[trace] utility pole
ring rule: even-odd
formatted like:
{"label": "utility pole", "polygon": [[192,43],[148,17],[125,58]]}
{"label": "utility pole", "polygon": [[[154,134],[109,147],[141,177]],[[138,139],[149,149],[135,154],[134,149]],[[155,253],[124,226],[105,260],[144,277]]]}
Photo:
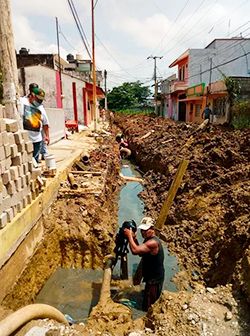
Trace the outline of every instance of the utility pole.
{"label": "utility pole", "polygon": [[21,118],[17,110],[17,103],[18,81],[18,75],[17,68],[16,55],[14,45],[14,41],[12,23],[10,4],[10,0],[0,0],[0,63],[2,71],[3,79],[3,102],[5,106],[5,114],[7,118],[16,119],[21,127]]}
{"label": "utility pole", "polygon": [[[211,87],[212,73],[212,56],[210,59],[210,65],[209,80],[208,95],[209,95],[211,91]],[[212,111],[212,122],[213,124],[214,115],[213,108]]]}
{"label": "utility pole", "polygon": [[91,0],[91,6],[92,24],[92,68],[93,66],[92,71],[93,89],[93,100],[94,118],[94,129],[96,132],[97,126],[96,105],[96,97],[97,99],[96,90],[96,75],[95,56],[95,30],[94,11],[94,0]]}
{"label": "utility pole", "polygon": [[107,101],[107,72],[108,71],[104,70],[104,82],[105,96],[105,110],[109,109],[108,108]]}
{"label": "utility pole", "polygon": [[157,69],[156,65],[157,59],[161,59],[164,57],[162,56],[148,56],[147,59],[154,59],[154,72],[153,76],[155,88],[154,92],[155,106],[155,112],[156,116],[158,114],[157,111],[157,103],[158,89],[157,74],[156,69]]}
{"label": "utility pole", "polygon": [[59,31],[58,19],[56,16],[56,25],[57,41],[58,57],[58,62],[59,72],[60,86],[61,102],[62,100],[62,78],[61,63],[60,52],[60,48]]}

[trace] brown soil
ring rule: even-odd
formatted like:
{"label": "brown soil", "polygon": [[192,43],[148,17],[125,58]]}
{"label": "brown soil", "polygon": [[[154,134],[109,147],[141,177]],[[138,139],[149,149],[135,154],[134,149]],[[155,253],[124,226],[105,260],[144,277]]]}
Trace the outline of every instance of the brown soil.
{"label": "brown soil", "polygon": [[[190,160],[188,168],[166,221],[164,229],[164,233],[167,238],[169,250],[177,255],[182,266],[189,275],[190,281],[199,280],[212,287],[221,284],[233,283],[234,287],[238,287],[242,273],[242,261],[247,252],[250,242],[250,213],[249,209],[250,199],[250,130],[239,131],[221,126],[210,126],[204,130],[197,131],[198,124],[176,123],[165,119],[142,116],[123,117],[118,115],[116,122],[122,129],[134,154],[136,162],[144,172],[145,188],[141,195],[146,205],[147,212],[155,218],[157,218],[179,164],[184,159]],[[139,138],[153,130],[152,134],[143,140]]]}
{"label": "brown soil", "polygon": [[[145,188],[142,194],[148,214],[157,218],[181,159],[191,160],[187,171],[164,226],[164,233],[167,238],[169,250],[177,255],[181,268],[175,279],[181,289],[192,287],[192,291],[181,291],[173,294],[165,291],[143,319],[132,321],[130,309],[110,300],[103,306],[94,308],[87,324],[66,327],[52,321],[44,320],[30,323],[15,335],[24,336],[29,329],[34,327],[47,328],[46,336],[68,335],[73,336],[97,335],[116,336],[162,335],[177,336],[184,335],[223,336],[250,335],[249,308],[241,295],[241,286],[244,276],[244,268],[249,250],[249,194],[250,188],[249,177],[250,163],[249,131],[236,131],[223,127],[211,126],[205,130],[196,132],[197,125],[179,124],[159,118],[133,116],[133,117],[116,117],[116,122],[128,139],[135,159],[140,168],[144,172]],[[93,194],[77,197],[73,197],[62,193],[45,222],[47,234],[21,278],[4,302],[6,307],[14,309],[32,302],[46,280],[58,266],[85,268],[103,267],[103,256],[112,252],[114,245],[114,237],[117,227],[117,204],[116,200],[119,184],[117,177],[119,172],[117,146],[107,141],[102,150],[93,152],[88,169],[103,170],[105,175],[103,192],[98,197]],[[151,136],[139,139],[153,129]],[[70,186],[65,181],[63,188]],[[204,286],[218,287],[213,289]]]}

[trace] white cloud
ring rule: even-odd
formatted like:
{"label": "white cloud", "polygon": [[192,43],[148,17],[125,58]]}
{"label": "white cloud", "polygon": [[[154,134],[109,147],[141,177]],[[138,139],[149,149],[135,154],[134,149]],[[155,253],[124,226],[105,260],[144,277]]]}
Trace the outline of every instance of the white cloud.
{"label": "white cloud", "polygon": [[[73,22],[73,18],[71,14],[69,6],[66,0],[45,0],[38,2],[39,1],[23,0],[12,0],[12,9],[14,15],[21,14],[27,16],[31,16],[36,17],[34,16],[54,17],[58,17],[64,22]],[[74,1],[76,9],[80,9],[80,16],[82,12],[88,12],[89,6],[89,0],[82,1],[78,0]],[[40,26],[39,29],[43,29]]]}
{"label": "white cloud", "polygon": [[131,38],[135,40],[139,46],[150,48],[154,47],[157,39],[166,33],[170,26],[170,22],[167,17],[161,14],[156,14],[148,18],[140,20],[135,18],[128,17],[124,17],[119,20],[113,27],[119,30],[125,32],[131,36]]}
{"label": "white cloud", "polygon": [[[238,35],[242,31],[238,27],[247,21],[246,14],[250,9],[250,1],[242,0],[236,4],[233,0],[206,0],[199,9],[200,2],[192,1],[184,8],[185,0],[176,0],[173,7],[169,8],[166,0],[156,0],[152,1],[144,0],[99,0],[95,10],[96,32],[101,38],[109,52],[96,40],[96,55],[97,63],[100,68],[109,70],[117,81],[126,78],[148,78],[152,76],[153,63],[145,59],[152,53],[164,57],[158,64],[161,74],[169,73],[168,65],[188,48],[203,48],[215,38],[226,37],[229,30],[231,34]],[[49,30],[48,25],[54,26],[55,16],[57,16],[63,32],[70,42],[71,46],[61,38],[61,55],[65,57],[69,52],[74,54],[79,52],[88,58],[76,28],[66,0],[43,0],[39,5],[29,0],[12,0],[13,16],[13,22],[15,29],[16,48],[25,47],[34,52],[57,52],[55,32]],[[78,10],[80,19],[90,36],[90,0],[74,0],[75,5]],[[242,28],[249,28],[243,36],[250,37],[250,23]],[[176,19],[182,8],[184,9],[180,16]],[[41,17],[45,19],[43,26]]]}

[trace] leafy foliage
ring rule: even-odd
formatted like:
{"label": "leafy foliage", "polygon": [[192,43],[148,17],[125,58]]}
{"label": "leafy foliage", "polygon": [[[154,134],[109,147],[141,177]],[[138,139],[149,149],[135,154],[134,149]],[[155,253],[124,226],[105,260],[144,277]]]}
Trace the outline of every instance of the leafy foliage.
{"label": "leafy foliage", "polygon": [[229,109],[229,113],[228,120],[230,124],[232,123],[233,119],[233,113],[232,108],[235,102],[238,100],[240,93],[241,88],[240,85],[239,81],[236,80],[230,77],[226,77],[224,74],[224,82],[226,86],[228,94]]}
{"label": "leafy foliage", "polygon": [[248,128],[250,127],[250,101],[243,101],[239,102],[235,102],[235,103],[232,110],[233,114],[233,118],[232,122],[233,126],[237,129]]}
{"label": "leafy foliage", "polygon": [[114,87],[108,95],[108,105],[109,109],[114,110],[121,110],[142,107],[147,105],[147,99],[151,94],[149,87],[143,85],[139,80],[135,82],[126,82],[121,85],[122,86]]}
{"label": "leafy foliage", "polygon": [[230,77],[226,77],[225,75],[224,80],[224,82],[227,88],[229,100],[230,105],[233,105],[234,101],[236,101],[238,98],[239,97],[241,88],[240,85],[239,81],[236,80]]}

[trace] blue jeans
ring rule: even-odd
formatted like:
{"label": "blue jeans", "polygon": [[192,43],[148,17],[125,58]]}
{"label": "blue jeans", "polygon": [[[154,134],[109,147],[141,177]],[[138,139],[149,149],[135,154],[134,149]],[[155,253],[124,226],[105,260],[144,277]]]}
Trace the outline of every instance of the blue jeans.
{"label": "blue jeans", "polygon": [[37,162],[39,161],[39,157],[42,143],[42,141],[38,142],[33,143],[33,156]]}
{"label": "blue jeans", "polygon": [[49,154],[48,153],[47,146],[45,142],[43,141],[42,140],[40,152],[42,156]]}

